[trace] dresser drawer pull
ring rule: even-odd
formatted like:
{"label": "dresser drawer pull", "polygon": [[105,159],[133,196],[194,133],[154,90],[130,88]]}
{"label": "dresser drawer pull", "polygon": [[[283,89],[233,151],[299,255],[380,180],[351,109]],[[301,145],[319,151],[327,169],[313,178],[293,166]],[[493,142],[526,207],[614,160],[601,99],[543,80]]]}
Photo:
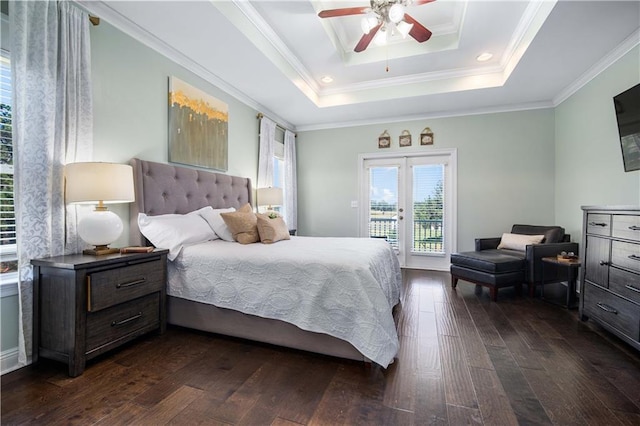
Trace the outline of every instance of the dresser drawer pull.
{"label": "dresser drawer pull", "polygon": [[624,287],[630,290],[635,292],[640,293],[640,288],[636,287],[632,285],[628,285],[628,284]]}
{"label": "dresser drawer pull", "polygon": [[131,287],[136,285],[145,283],[147,279],[143,278],[141,279],[125,283],[118,283],[116,286],[117,289],[122,288]]}
{"label": "dresser drawer pull", "polygon": [[607,261],[601,260],[599,263],[600,266],[607,266],[611,264],[611,263]]}
{"label": "dresser drawer pull", "polygon": [[116,327],[119,326],[124,325],[132,321],[134,321],[142,317],[142,312],[139,312],[139,313],[129,318],[123,320],[117,321],[113,321],[111,324],[112,327]]}
{"label": "dresser drawer pull", "polygon": [[597,306],[601,309],[609,313],[617,314],[618,312],[617,310],[605,304],[601,303],[597,303]]}
{"label": "dresser drawer pull", "polygon": [[591,226],[597,226],[606,227],[607,225],[607,223],[595,222],[589,222],[588,225]]}
{"label": "dresser drawer pull", "polygon": [[632,260],[640,261],[640,256],[639,256],[632,254],[633,255],[629,255],[628,258]]}
{"label": "dresser drawer pull", "polygon": [[627,228],[633,231],[638,231],[640,230],[640,226],[637,226],[633,225],[635,226],[630,226]]}

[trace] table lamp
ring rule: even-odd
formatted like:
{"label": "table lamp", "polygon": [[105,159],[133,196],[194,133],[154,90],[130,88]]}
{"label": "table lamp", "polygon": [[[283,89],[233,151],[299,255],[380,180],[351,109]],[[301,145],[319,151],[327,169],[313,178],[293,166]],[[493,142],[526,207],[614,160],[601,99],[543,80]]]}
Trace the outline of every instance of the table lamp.
{"label": "table lamp", "polygon": [[122,220],[115,213],[108,210],[105,204],[126,203],[135,201],[133,178],[133,171],[130,165],[100,162],[80,162],[67,164],[65,168],[65,196],[67,204],[97,204],[94,210],[89,214],[81,218],[78,224],[78,233],[82,240],[95,247],[91,249],[84,250],[82,254],[97,255],[102,255],[119,252],[119,248],[111,248],[107,246],[119,238],[123,230]]}
{"label": "table lamp", "polygon": [[273,210],[273,205],[282,205],[283,201],[283,192],[281,188],[275,187],[267,187],[263,188],[257,188],[257,197],[258,205],[263,206],[268,206],[266,210]]}

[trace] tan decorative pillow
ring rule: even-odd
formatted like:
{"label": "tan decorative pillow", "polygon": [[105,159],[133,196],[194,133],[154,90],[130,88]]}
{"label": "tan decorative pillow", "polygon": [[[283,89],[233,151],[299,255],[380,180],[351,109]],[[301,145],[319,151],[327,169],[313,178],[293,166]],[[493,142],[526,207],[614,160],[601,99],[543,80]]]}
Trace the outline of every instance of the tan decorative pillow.
{"label": "tan decorative pillow", "polygon": [[261,243],[270,244],[278,241],[290,239],[289,231],[287,226],[282,217],[278,216],[274,218],[270,218],[268,214],[257,214],[257,226]]}
{"label": "tan decorative pillow", "polygon": [[249,204],[246,204],[234,212],[222,213],[220,215],[231,232],[236,241],[242,244],[248,244],[260,241],[257,226],[257,219],[255,214]]}
{"label": "tan decorative pillow", "polygon": [[497,248],[500,249],[510,249],[514,250],[525,251],[527,245],[535,244],[539,244],[544,239],[544,235],[527,235],[521,234],[503,233],[501,240]]}

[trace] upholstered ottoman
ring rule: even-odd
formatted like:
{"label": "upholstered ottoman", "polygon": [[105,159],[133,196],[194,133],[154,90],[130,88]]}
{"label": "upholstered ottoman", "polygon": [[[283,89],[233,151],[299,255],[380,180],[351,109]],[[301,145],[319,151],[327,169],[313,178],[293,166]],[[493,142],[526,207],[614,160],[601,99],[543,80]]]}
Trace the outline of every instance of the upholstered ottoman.
{"label": "upholstered ottoman", "polygon": [[461,279],[486,287],[490,288],[490,296],[492,301],[497,301],[497,291],[499,288],[515,286],[518,294],[520,294],[525,276],[525,258],[514,255],[504,254],[497,250],[484,250],[478,251],[456,253],[451,255],[451,264],[450,271],[452,279],[452,288],[456,288],[458,280]]}

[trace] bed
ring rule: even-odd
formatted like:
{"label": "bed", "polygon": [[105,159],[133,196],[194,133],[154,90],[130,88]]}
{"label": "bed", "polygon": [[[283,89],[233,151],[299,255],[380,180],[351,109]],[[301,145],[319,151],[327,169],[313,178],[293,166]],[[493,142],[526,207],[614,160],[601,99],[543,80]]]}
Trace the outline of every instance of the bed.
{"label": "bed", "polygon": [[[289,239],[271,244],[241,244],[218,239],[185,245],[168,265],[167,317],[170,324],[349,359],[374,362],[384,367],[393,361],[399,347],[392,310],[399,301],[401,281],[400,269],[396,256],[383,240],[359,238],[321,238],[293,236]],[[194,214],[203,209],[239,208],[251,202],[252,189],[250,179],[132,158],[136,198],[130,209],[130,239],[133,244],[148,244],[138,225],[138,213],[151,217]]]}

